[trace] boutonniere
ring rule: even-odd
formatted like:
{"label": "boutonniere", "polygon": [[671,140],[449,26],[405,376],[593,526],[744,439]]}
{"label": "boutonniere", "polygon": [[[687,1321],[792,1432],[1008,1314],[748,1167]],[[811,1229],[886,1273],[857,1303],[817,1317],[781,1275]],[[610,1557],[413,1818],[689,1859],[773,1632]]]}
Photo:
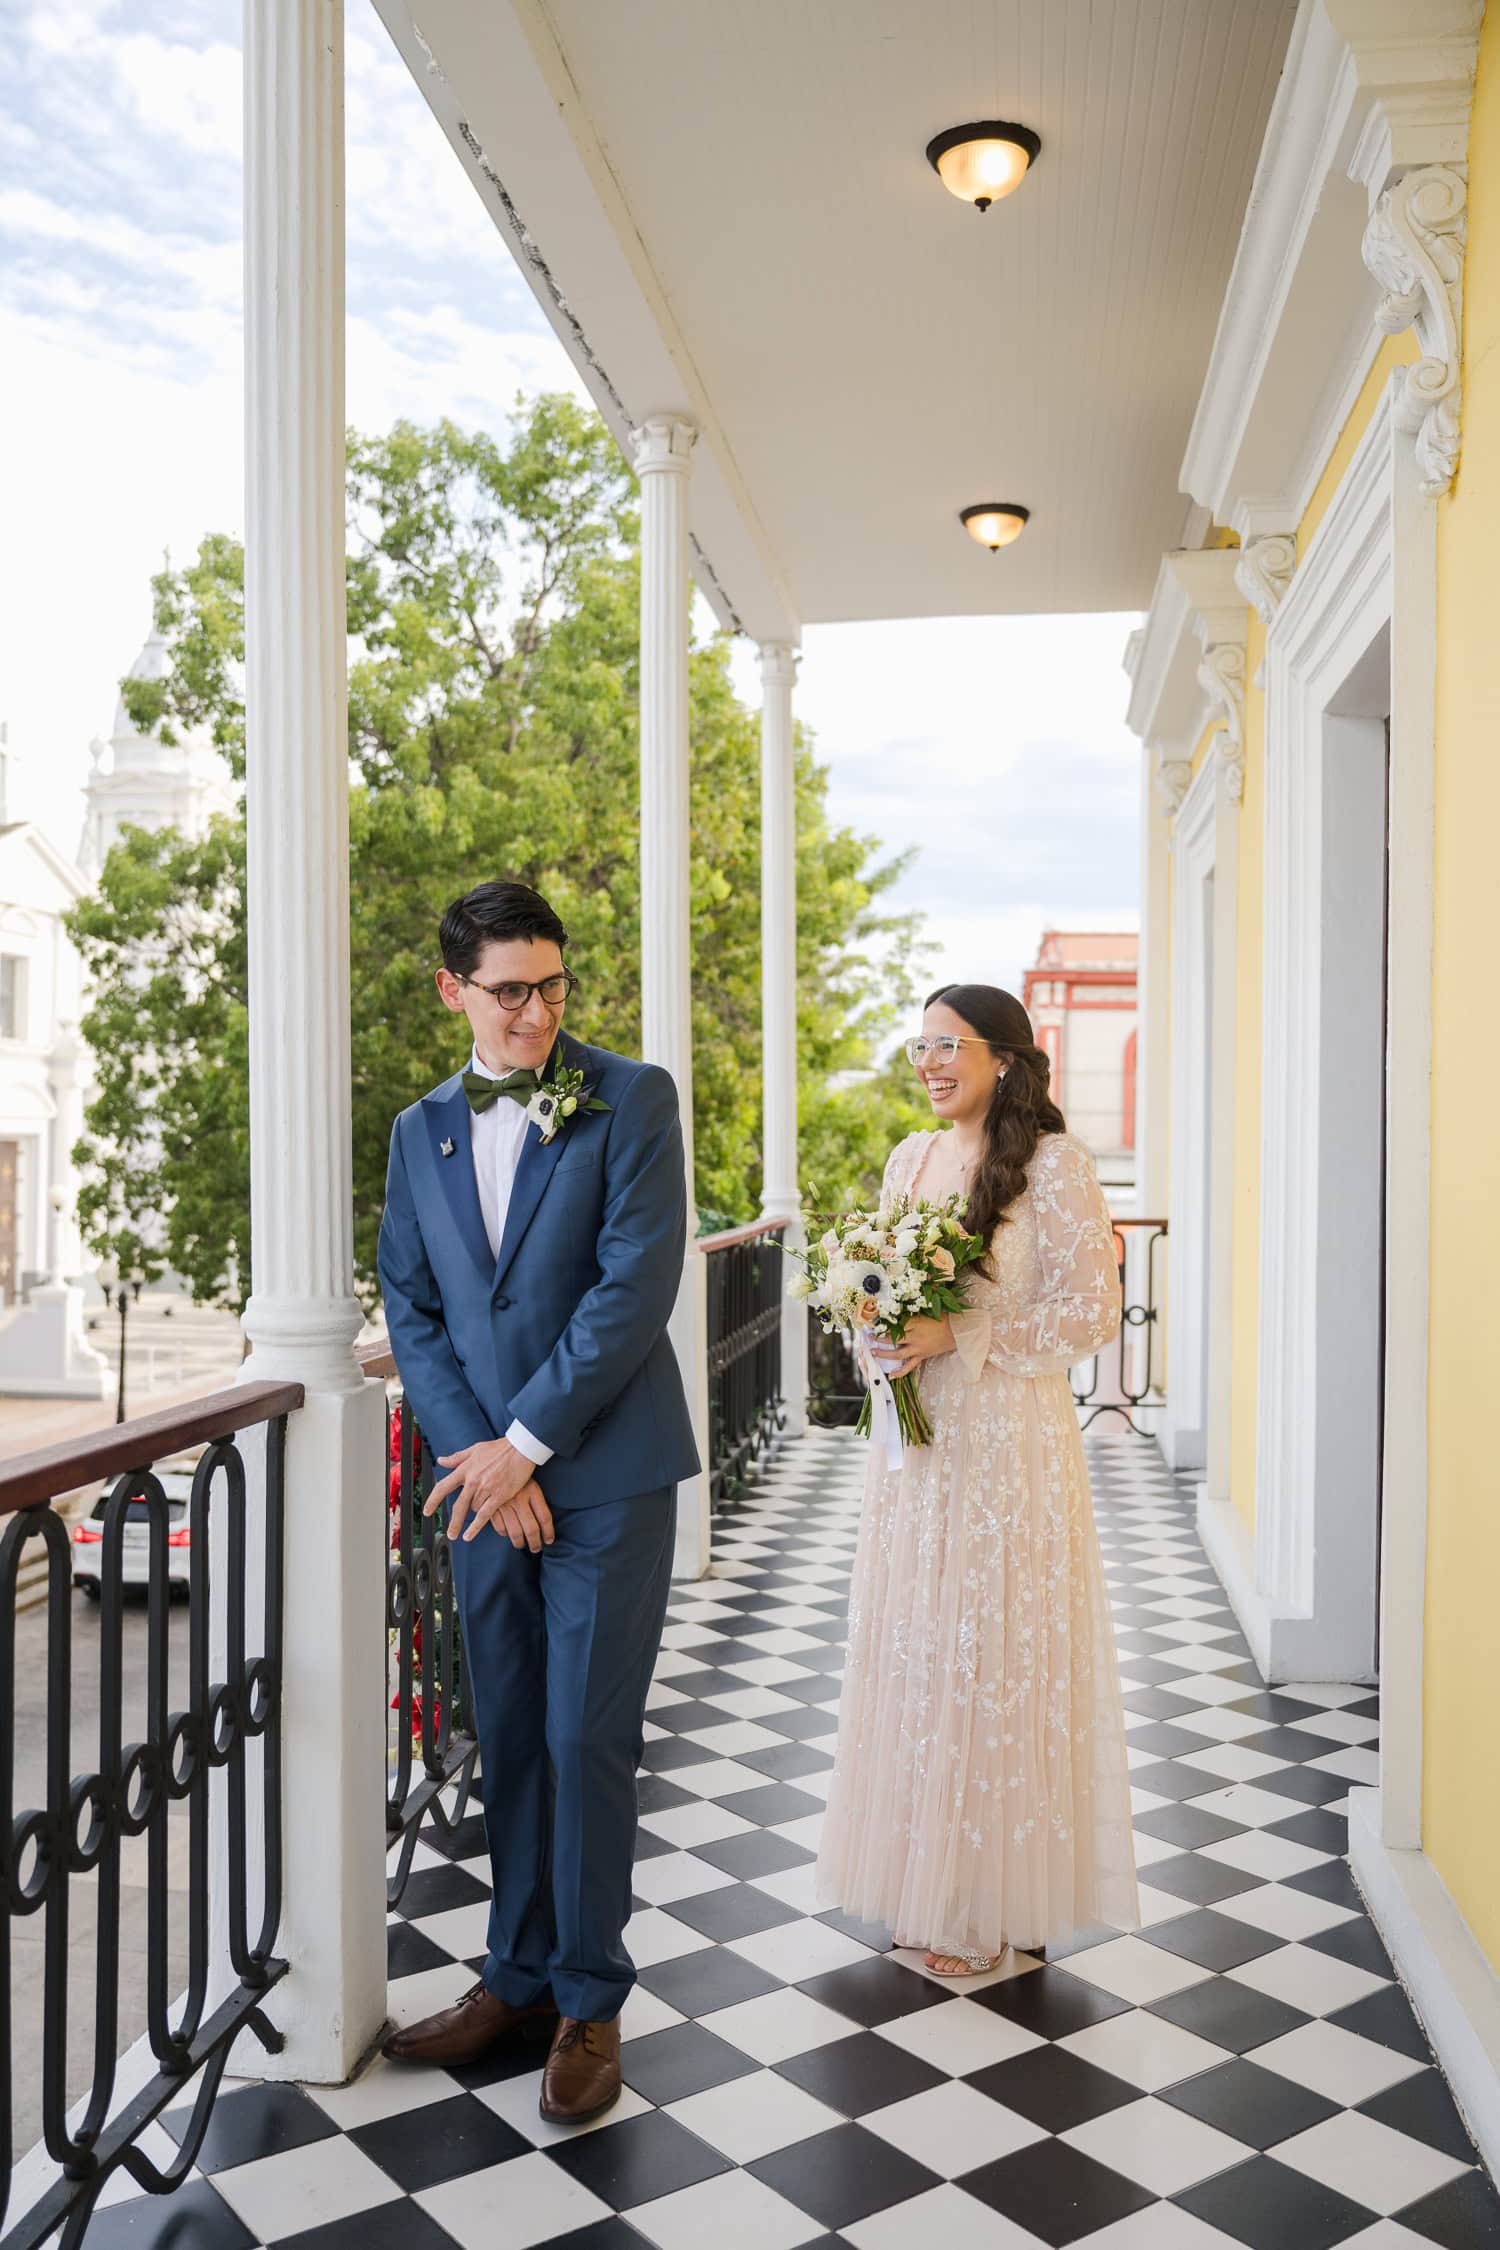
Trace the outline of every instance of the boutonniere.
{"label": "boutonniere", "polygon": [[583,1071],[559,1065],[550,1079],[540,1084],[526,1105],[526,1116],[537,1126],[542,1143],[549,1143],[564,1123],[581,1109],[585,1112],[607,1112],[609,1106],[597,1098],[585,1084]]}

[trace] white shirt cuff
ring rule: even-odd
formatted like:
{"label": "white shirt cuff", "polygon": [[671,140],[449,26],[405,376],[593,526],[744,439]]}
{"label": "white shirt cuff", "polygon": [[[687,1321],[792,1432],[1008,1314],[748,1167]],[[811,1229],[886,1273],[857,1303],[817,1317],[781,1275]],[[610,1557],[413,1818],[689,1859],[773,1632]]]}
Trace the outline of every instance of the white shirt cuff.
{"label": "white shirt cuff", "polygon": [[536,1466],[543,1465],[553,1457],[554,1449],[538,1439],[518,1420],[513,1419],[505,1434],[507,1442]]}

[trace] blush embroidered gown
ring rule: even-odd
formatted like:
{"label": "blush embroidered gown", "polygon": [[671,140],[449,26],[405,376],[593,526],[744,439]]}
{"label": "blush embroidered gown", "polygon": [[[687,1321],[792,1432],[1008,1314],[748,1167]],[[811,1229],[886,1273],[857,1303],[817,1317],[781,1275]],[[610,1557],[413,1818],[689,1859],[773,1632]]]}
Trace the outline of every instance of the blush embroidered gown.
{"label": "blush embroidered gown", "polygon": [[[991,1248],[992,1279],[970,1267],[967,1311],[953,1320],[959,1349],[922,1365],[921,1397],[934,1429],[931,1446],[908,1449],[896,1473],[872,1447],[851,1589],[848,1653],[817,1881],[821,1902],[887,1926],[900,1945],[988,1955],[1055,1942],[1092,1923],[1132,1930],[1139,1922],[1123,1720],[1107,1590],[1095,1528],[1085,1455],[1066,1370],[1110,1341],[1122,1317],[1113,1230],[1090,1154],[1074,1137],[1045,1135]],[[916,1199],[935,1132],[914,1133],[896,1147],[886,1167],[882,1202],[904,1191]]]}

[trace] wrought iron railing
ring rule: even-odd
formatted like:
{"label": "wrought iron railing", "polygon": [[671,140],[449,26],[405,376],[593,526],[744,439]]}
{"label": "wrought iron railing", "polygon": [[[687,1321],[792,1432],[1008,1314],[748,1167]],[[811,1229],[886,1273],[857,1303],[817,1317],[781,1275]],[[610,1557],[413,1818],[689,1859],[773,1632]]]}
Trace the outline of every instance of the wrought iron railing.
{"label": "wrought iron railing", "polygon": [[[17,2156],[12,2129],[18,2085],[39,2110],[48,2176],[38,2195],[20,2196],[2,2250],[34,2250],[55,2237],[64,2250],[81,2243],[103,2186],[122,2168],[142,2189],[165,2194],[181,2184],[197,2158],[233,2041],[248,2026],[271,2052],[283,2044],[262,2006],[287,1964],[274,1953],[281,1915],[281,1745],[285,1418],[304,1402],[298,1384],[250,1384],[0,1465],[0,2100],[0,2229],[9,2215]],[[113,1480],[91,1516],[73,1527],[99,1552],[99,1750],[95,1769],[73,1773],[69,1724],[75,1696],[72,1627],[75,1541],[56,1501],[102,1480]],[[39,1541],[46,1559],[46,1713],[40,1803],[17,1806],[16,1591],[22,1556]],[[155,2072],[117,2098],[122,1844],[146,1837],[147,1935],[145,2037]],[[95,1917],[92,2062],[86,2091],[69,2102],[69,2032],[78,2026],[69,1915],[91,1882]],[[146,1687],[140,1738],[126,1740],[123,1619],[128,1551],[133,1566],[145,1551]],[[168,1879],[168,1814],[186,1803],[186,1992],[174,1997],[168,1970],[174,1919]],[[10,1976],[15,1926],[37,1913],[44,1917],[40,2021],[18,2020]],[[179,1558],[186,1532],[188,1675],[185,1707],[169,1707],[170,1538]],[[202,2074],[175,2163],[161,2168],[141,2148],[142,2134]],[[174,1525],[156,1463],[201,1446],[185,1518]],[[224,1933],[210,1927],[210,1853],[219,1856]],[[248,1477],[244,1438],[263,1431],[264,1473]]]}
{"label": "wrought iron railing", "polygon": [[[403,1395],[391,1388],[387,1402],[388,1505],[391,1525],[387,1585],[389,1731],[387,1834],[396,1859],[388,1872],[388,1902],[394,1908],[404,1891],[424,1823],[449,1836],[467,1814],[478,1758],[453,1580],[451,1549],[441,1513],[428,1518],[421,1509],[434,1481],[431,1454]],[[365,1373],[394,1385],[397,1369],[387,1346],[365,1348],[357,1355]]]}
{"label": "wrought iron railing", "polygon": [[752,1479],[757,1462],[785,1425],[781,1359],[782,1310],[787,1280],[787,1261],[781,1247],[786,1222],[774,1220],[699,1238],[696,1247],[707,1260],[710,1495],[713,1507],[734,1498]]}
{"label": "wrought iron railing", "polygon": [[1072,1386],[1085,1430],[1104,1414],[1118,1415],[1135,1435],[1151,1436],[1151,1423],[1141,1417],[1153,1414],[1165,1403],[1164,1370],[1160,1343],[1164,1247],[1169,1229],[1166,1219],[1120,1218],[1113,1221],[1123,1300],[1123,1317],[1117,1336],[1105,1350],[1072,1371]]}
{"label": "wrought iron railing", "polygon": [[[1166,1219],[1124,1218],[1114,1221],[1124,1312],[1117,1338],[1103,1352],[1072,1371],[1072,1388],[1086,1429],[1103,1414],[1119,1415],[1135,1435],[1151,1435],[1148,1417],[1165,1403],[1165,1374],[1160,1341],[1164,1250],[1168,1229]],[[809,1334],[809,1418],[822,1427],[851,1426],[858,1420],[865,1392],[848,1339],[840,1331],[826,1336],[814,1319]]]}

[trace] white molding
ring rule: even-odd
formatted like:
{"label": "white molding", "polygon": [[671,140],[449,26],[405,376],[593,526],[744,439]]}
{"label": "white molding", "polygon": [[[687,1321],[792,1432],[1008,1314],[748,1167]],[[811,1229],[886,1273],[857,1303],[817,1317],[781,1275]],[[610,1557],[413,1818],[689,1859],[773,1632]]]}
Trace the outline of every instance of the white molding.
{"label": "white molding", "polygon": [[1229,1498],[1213,1498],[1206,1482],[1198,1488],[1196,1498],[1196,1528],[1210,1562],[1223,1587],[1262,1675],[1269,1676],[1272,1640],[1270,1613],[1257,1588],[1255,1546],[1251,1528]]}
{"label": "white molding", "polygon": [[[1370,1320],[1367,1291],[1338,1288],[1339,1256],[1354,1256],[1359,1231],[1335,1210],[1358,1151],[1322,1142],[1349,1129],[1337,1106],[1369,1062],[1370,1028],[1344,1005],[1325,1015],[1321,988],[1350,909],[1329,917],[1324,885],[1354,867],[1358,844],[1346,809],[1324,824],[1324,793],[1359,730],[1390,710],[1390,890],[1387,982],[1385,1416],[1381,1662],[1392,1725],[1381,1752],[1388,1811],[1404,1823],[1394,1842],[1414,1842],[1419,1831],[1422,1591],[1425,1553],[1428,1089],[1431,1039],[1432,743],[1435,678],[1435,509],[1418,493],[1415,456],[1396,436],[1400,382],[1392,377],[1267,636],[1264,971],[1264,1053],[1296,1058],[1296,1069],[1267,1069],[1263,1096],[1260,1362],[1257,1402],[1257,1593],[1270,1615],[1270,1676],[1348,1679],[1369,1676],[1374,1519],[1363,1512],[1356,1439],[1337,1448],[1338,1416],[1355,1416],[1348,1387],[1360,1348],[1350,1324]],[[1359,670],[1375,650],[1390,700],[1360,703]],[[1369,1113],[1357,1108],[1358,1132],[1371,1130]]]}
{"label": "white molding", "polygon": [[1142,739],[1159,746],[1163,763],[1176,764],[1192,752],[1223,693],[1218,685],[1203,678],[1204,653],[1224,643],[1245,644],[1248,622],[1246,603],[1235,583],[1236,549],[1174,549],[1163,556],[1148,616],[1127,642],[1127,668],[1132,682],[1125,722]]}
{"label": "white molding", "polygon": [[[1378,290],[1364,269],[1363,240],[1372,211],[1403,174],[1419,166],[1462,166],[1482,0],[1304,0],[1270,118],[1206,377],[1184,456],[1181,484],[1198,502],[1245,534],[1299,521],[1379,347]],[[1428,476],[1449,456],[1452,435],[1443,416],[1430,432]]]}
{"label": "white molding", "polygon": [[[1138,1038],[1136,1093],[1137,1212],[1156,1218],[1166,1212],[1168,1171],[1170,1017],[1169,824],[1158,801],[1163,773],[1150,746],[1140,746],[1140,885],[1141,907],[1137,1016]],[[1190,778],[1190,767],[1182,763],[1178,804]]]}
{"label": "white molding", "polygon": [[1483,2160],[1492,2172],[1500,2167],[1500,1979],[1431,1861],[1420,1850],[1392,1847],[1382,1835],[1387,1823],[1379,1791],[1354,1789],[1349,1798],[1349,1837],[1351,1869]]}
{"label": "white molding", "polygon": [[1162,1449],[1173,1469],[1204,1468],[1207,1462],[1210,1388],[1209,1279],[1211,1234],[1209,1200],[1212,1094],[1209,1035],[1213,1003],[1213,939],[1211,879],[1216,874],[1218,785],[1212,758],[1204,761],[1181,803],[1173,832],[1168,1283],[1172,1327],[1171,1374],[1161,1432]]}

